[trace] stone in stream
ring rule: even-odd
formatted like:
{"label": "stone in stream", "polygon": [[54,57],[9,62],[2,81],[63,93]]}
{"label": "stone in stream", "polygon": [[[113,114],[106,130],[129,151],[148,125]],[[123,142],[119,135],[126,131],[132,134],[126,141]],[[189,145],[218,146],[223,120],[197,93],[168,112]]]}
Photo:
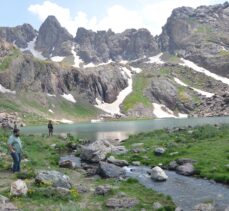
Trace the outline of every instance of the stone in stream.
{"label": "stone in stream", "polygon": [[26,184],[23,180],[19,179],[17,180],[11,184],[10,195],[13,196],[20,196],[25,195],[23,196],[27,195],[28,189]]}
{"label": "stone in stream", "polygon": [[113,164],[108,163],[104,162],[100,162],[99,164],[98,173],[101,177],[106,178],[116,178],[121,177],[125,175],[125,173],[124,169]]}
{"label": "stone in stream", "polygon": [[63,173],[56,171],[52,170],[54,171],[41,171],[36,175],[35,182],[39,184],[44,184],[49,185],[55,187],[60,187],[64,188],[69,189],[72,187],[70,180],[70,178],[66,175],[63,174]]}
{"label": "stone in stream", "polygon": [[19,210],[16,206],[11,203],[9,199],[1,195],[0,196],[0,211],[19,211]]}
{"label": "stone in stream", "polygon": [[115,198],[111,198],[106,201],[106,206],[110,208],[112,208],[116,210],[117,209],[122,209],[127,208],[125,209],[131,208],[137,205],[140,202],[135,198],[125,197],[119,198],[113,197]]}
{"label": "stone in stream", "polygon": [[178,165],[182,165],[188,163],[194,163],[198,161],[188,158],[179,158],[181,159],[177,159],[176,161]]}
{"label": "stone in stream", "polygon": [[210,203],[203,203],[199,204],[194,207],[194,211],[215,211],[215,210],[214,206]]}
{"label": "stone in stream", "polygon": [[179,174],[186,176],[190,176],[194,174],[195,172],[195,170],[192,164],[190,163],[186,163],[182,165],[181,165],[176,168],[176,172]]}
{"label": "stone in stream", "polygon": [[108,162],[121,167],[126,166],[128,166],[128,162],[125,160],[121,160],[115,159],[115,157],[114,156],[110,156],[107,160]]}
{"label": "stone in stream", "polygon": [[62,167],[74,169],[75,168],[81,168],[81,162],[80,158],[76,157],[72,155],[68,155],[68,156],[61,157],[59,161],[59,166]]}
{"label": "stone in stream", "polygon": [[175,161],[171,161],[168,166],[168,169],[171,170],[176,170],[176,169],[178,166],[177,162]]}
{"label": "stone in stream", "polygon": [[165,181],[169,178],[168,177],[165,173],[160,167],[157,166],[155,167],[151,170],[151,178],[156,181]]}

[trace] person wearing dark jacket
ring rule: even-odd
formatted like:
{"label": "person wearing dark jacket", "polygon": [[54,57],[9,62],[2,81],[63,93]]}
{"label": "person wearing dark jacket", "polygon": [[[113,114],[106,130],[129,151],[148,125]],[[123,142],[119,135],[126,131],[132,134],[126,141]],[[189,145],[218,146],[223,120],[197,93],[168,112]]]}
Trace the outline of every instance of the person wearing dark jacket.
{"label": "person wearing dark jacket", "polygon": [[51,120],[49,120],[48,126],[49,136],[52,136],[53,134],[53,125]]}

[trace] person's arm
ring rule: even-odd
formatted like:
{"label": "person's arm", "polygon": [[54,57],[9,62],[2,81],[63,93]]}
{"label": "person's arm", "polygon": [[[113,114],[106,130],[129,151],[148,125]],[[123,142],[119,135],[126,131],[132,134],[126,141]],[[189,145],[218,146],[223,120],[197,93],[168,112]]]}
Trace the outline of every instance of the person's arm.
{"label": "person's arm", "polygon": [[11,153],[15,152],[15,150],[13,146],[12,145],[13,141],[11,137],[10,137],[8,141],[8,147],[10,151],[11,152],[13,152]]}

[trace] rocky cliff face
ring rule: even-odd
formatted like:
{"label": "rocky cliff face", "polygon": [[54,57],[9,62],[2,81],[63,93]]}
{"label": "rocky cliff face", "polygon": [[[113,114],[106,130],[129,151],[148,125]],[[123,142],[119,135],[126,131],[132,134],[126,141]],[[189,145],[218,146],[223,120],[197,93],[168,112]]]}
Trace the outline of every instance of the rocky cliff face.
{"label": "rocky cliff face", "polygon": [[63,28],[55,17],[56,16],[49,16],[40,27],[38,35],[36,42],[36,49],[37,49],[42,52],[43,55],[48,58],[54,56],[66,56],[71,54],[71,45],[73,38],[68,32],[65,28]]}
{"label": "rocky cliff face", "polygon": [[177,54],[183,57],[191,60],[203,66],[216,73],[224,76],[228,76],[229,64],[229,4],[227,1],[226,3],[212,6],[202,6],[195,9],[190,8],[186,7],[182,7],[174,10],[171,15],[168,19],[166,24],[163,28],[163,31],[159,38],[159,42],[160,48],[164,51],[169,51],[170,53]]}
{"label": "rocky cliff face", "polygon": [[16,44],[19,48],[26,48],[28,42],[33,40],[35,37],[37,33],[30,24],[23,24],[23,25],[15,27],[0,27],[0,38],[1,38],[7,41],[7,42]]}
{"label": "rocky cliff face", "polygon": [[127,30],[120,34],[116,34],[110,30],[106,32],[107,31],[102,31],[94,32],[90,30],[87,30],[83,28],[79,28],[76,35],[75,40],[79,47],[79,54],[82,59],[87,63],[94,62],[92,63],[106,62],[110,59],[114,61],[123,60],[132,60],[144,57],[144,56],[148,57],[157,54],[159,51],[157,43],[154,37],[150,33],[147,29],[141,29],[137,30],[133,29]]}
{"label": "rocky cliff face", "polygon": [[120,69],[120,65],[116,64],[112,64],[89,69],[86,71],[70,67],[64,67],[58,64],[51,62],[38,61],[29,55],[20,55],[15,57],[8,69],[4,71],[0,71],[0,84],[6,88],[11,90],[15,90],[17,93],[24,92],[29,92],[60,95],[71,93],[76,99],[79,97],[83,97],[91,103],[95,104],[95,99],[98,98],[105,102],[110,103],[114,101],[121,90],[128,86],[127,79],[122,76]]}

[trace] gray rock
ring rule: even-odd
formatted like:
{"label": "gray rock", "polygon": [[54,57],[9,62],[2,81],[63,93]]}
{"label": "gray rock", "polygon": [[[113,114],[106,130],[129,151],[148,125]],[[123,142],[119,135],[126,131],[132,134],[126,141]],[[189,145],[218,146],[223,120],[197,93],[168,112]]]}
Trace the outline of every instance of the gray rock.
{"label": "gray rock", "polygon": [[215,211],[215,209],[213,205],[209,203],[203,203],[196,205],[194,208],[195,211]]}
{"label": "gray rock", "polygon": [[96,175],[98,171],[99,165],[98,163],[87,163],[83,162],[82,164],[82,168],[86,171],[87,176],[92,176]]}
{"label": "gray rock", "polygon": [[72,155],[68,155],[70,156],[65,156],[60,158],[59,162],[59,166],[62,167],[75,169],[73,168],[81,168],[81,162],[80,158],[76,157]]}
{"label": "gray rock", "polygon": [[116,157],[110,156],[107,160],[108,162],[121,167],[126,166],[128,166],[128,162],[125,160],[119,160],[114,158]]}
{"label": "gray rock", "polygon": [[165,153],[166,149],[162,147],[159,147],[154,150],[155,155],[159,156]]}
{"label": "gray rock", "polygon": [[187,163],[191,163],[191,164],[196,162],[197,161],[189,158],[179,158],[181,159],[177,159],[176,161],[178,165],[182,165]]}
{"label": "gray rock", "polygon": [[190,163],[186,163],[182,165],[181,165],[176,168],[176,172],[182,175],[186,176],[190,176],[194,174],[195,172],[195,170],[192,164]]}
{"label": "gray rock", "polygon": [[110,185],[99,185],[101,186],[97,186],[95,190],[95,194],[100,195],[105,195],[111,192],[112,189]]}
{"label": "gray rock", "polygon": [[131,208],[137,205],[140,202],[135,198],[124,197],[122,198],[111,198],[106,201],[106,206],[110,208],[116,209],[125,208]]}
{"label": "gray rock", "polygon": [[168,177],[165,173],[160,167],[157,166],[155,167],[151,170],[151,178],[156,181],[165,181],[169,178]]}
{"label": "gray rock", "polygon": [[128,152],[128,150],[124,147],[126,146],[116,146],[112,148],[112,153],[120,155],[118,154],[124,154]]}
{"label": "gray rock", "polygon": [[105,159],[107,154],[111,152],[112,150],[112,146],[109,142],[105,141],[96,141],[86,146],[82,146],[82,151],[80,156],[82,160],[92,162],[98,162]]}
{"label": "gray rock", "polygon": [[154,202],[153,205],[153,209],[156,210],[157,210],[163,207],[159,202]]}
{"label": "gray rock", "polygon": [[98,173],[101,177],[106,178],[116,178],[124,176],[125,172],[123,169],[115,165],[104,162],[100,162],[99,169],[98,168]]}
{"label": "gray rock", "polygon": [[1,195],[0,196],[0,210],[3,211],[19,211],[19,210],[16,206],[11,203],[9,199]]}
{"label": "gray rock", "polygon": [[178,166],[177,162],[175,161],[171,161],[168,166],[168,169],[171,170],[176,170],[176,169]]}
{"label": "gray rock", "polygon": [[19,179],[17,180],[11,184],[10,195],[13,196],[26,196],[28,191],[27,185],[26,184],[23,180]]}
{"label": "gray rock", "polygon": [[60,187],[64,188],[69,189],[72,187],[69,177],[65,175],[60,172],[56,171],[41,171],[36,175],[35,182],[39,184],[44,184],[49,185],[55,187]]}
{"label": "gray rock", "polygon": [[85,193],[89,192],[89,188],[82,184],[78,184],[77,186],[76,184],[77,192],[81,193]]}

